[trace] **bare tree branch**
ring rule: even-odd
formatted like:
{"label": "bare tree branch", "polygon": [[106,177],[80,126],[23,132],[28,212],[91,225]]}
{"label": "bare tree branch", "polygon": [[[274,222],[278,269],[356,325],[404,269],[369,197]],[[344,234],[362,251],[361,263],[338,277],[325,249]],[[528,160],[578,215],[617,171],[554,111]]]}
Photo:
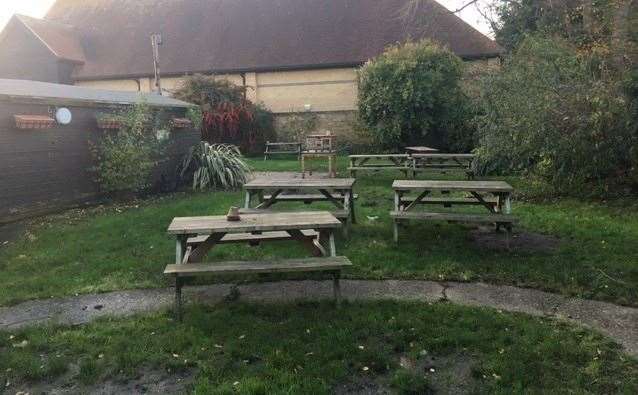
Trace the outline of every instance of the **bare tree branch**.
{"label": "bare tree branch", "polygon": [[460,7],[455,10],[451,11],[451,12],[455,14],[460,12],[467,8],[468,7],[479,2],[479,0],[471,0],[469,1]]}

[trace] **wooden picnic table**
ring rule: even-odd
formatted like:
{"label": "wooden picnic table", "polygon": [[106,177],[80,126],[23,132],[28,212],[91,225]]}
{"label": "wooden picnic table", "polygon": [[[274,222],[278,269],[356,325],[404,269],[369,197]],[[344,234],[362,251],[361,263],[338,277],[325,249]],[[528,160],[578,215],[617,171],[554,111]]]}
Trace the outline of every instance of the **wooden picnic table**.
{"label": "wooden picnic table", "polygon": [[[297,201],[309,204],[316,202],[331,202],[338,210],[331,211],[333,215],[347,223],[343,230],[347,234],[350,224],[356,223],[355,209],[354,204],[356,197],[353,192],[353,187],[357,179],[351,178],[309,179],[297,179],[293,178],[282,179],[258,178],[243,185],[246,193],[244,209],[267,209],[276,203]],[[255,195],[258,199],[257,203],[253,208],[253,202]],[[266,195],[267,190],[271,193]]]}
{"label": "wooden picnic table", "polygon": [[[336,256],[336,251],[334,245],[334,229],[341,227],[341,222],[328,212],[322,211],[313,212],[291,212],[252,214],[243,214],[240,221],[228,221],[225,215],[218,216],[182,217],[174,218],[168,229],[168,233],[176,236],[176,264],[198,262],[227,235],[234,234],[241,234],[250,235],[259,239],[264,232],[276,232],[280,231],[288,233],[291,239],[300,241],[315,255],[325,255]],[[309,242],[308,237],[304,236],[302,230],[313,230],[319,233],[319,243],[328,243],[327,246]],[[206,235],[205,241],[199,243],[188,251],[188,239],[192,237]],[[244,242],[247,240],[238,238],[236,242]]]}
{"label": "wooden picnic table", "polygon": [[425,146],[411,146],[409,147],[405,147],[406,153],[411,154],[421,154],[434,153],[440,151],[437,149]]}
{"label": "wooden picnic table", "polygon": [[348,169],[350,172],[351,177],[355,177],[358,170],[367,170],[376,171],[393,169],[403,171],[407,178],[408,172],[412,167],[410,155],[406,154],[364,154],[362,155],[349,155],[350,165]]}
{"label": "wooden picnic table", "polygon": [[430,171],[436,172],[444,174],[451,171],[464,171],[469,180],[474,178],[474,173],[472,169],[472,164],[475,158],[475,154],[432,153],[430,154],[415,154],[411,156],[412,160],[413,172]]}
{"label": "wooden picnic table", "polygon": [[[511,214],[511,195],[514,187],[503,181],[442,181],[420,180],[398,180],[393,183],[394,196],[394,211],[390,213],[394,221],[394,238],[398,243],[398,226],[400,221],[407,220],[440,220],[454,222],[494,223],[498,226],[504,226],[508,234],[507,242],[509,247],[509,234],[515,219]],[[462,205],[473,205],[485,207],[488,213],[478,214],[471,214],[459,212],[424,212],[413,210],[420,205],[440,205],[446,207],[452,207]],[[451,192],[463,192],[467,194],[463,197],[450,197]],[[439,193],[441,197],[431,197],[435,192]],[[416,194],[416,196],[408,197],[409,193]]]}
{"label": "wooden picnic table", "polygon": [[[225,216],[182,217],[174,218],[168,229],[168,233],[176,237],[176,251],[175,264],[167,265],[163,273],[175,279],[175,310],[177,318],[181,321],[182,291],[184,278],[205,275],[230,275],[265,273],[317,272],[327,272],[332,274],[334,282],[334,297],[338,304],[340,297],[339,279],[342,269],[352,265],[347,258],[337,256],[334,235],[335,230],[341,227],[342,223],[330,213],[325,211],[265,213],[255,214],[242,214],[239,221],[228,221]],[[231,242],[293,240],[300,242],[315,257],[262,261],[233,261],[210,263],[201,263],[206,254],[224,240]]]}

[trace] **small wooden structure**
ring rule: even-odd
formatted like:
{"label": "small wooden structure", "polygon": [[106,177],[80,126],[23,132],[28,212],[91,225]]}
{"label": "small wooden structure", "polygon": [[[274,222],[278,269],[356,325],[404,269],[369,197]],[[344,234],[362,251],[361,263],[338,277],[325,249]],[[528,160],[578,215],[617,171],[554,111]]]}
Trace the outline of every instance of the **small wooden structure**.
{"label": "small wooden structure", "polygon": [[[165,123],[172,118],[182,118],[193,105],[165,96],[136,92],[112,91],[34,81],[0,79],[0,223],[11,222],[68,208],[97,203],[105,197],[104,191],[96,181],[94,169],[97,163],[91,147],[113,132],[101,129],[98,124],[98,114],[118,114],[139,102],[145,102]],[[192,128],[171,131],[162,159],[154,167],[149,183],[150,191],[170,191],[179,185],[176,169],[192,146],[198,144],[201,139],[201,132]],[[71,114],[67,122],[61,122],[56,115],[59,110]]]}
{"label": "small wooden structure", "polygon": [[[165,267],[164,274],[173,277],[175,281],[175,312],[179,321],[182,316],[182,289],[185,277],[191,277],[207,275],[232,275],[264,273],[315,272],[329,272],[333,277],[334,298],[339,304],[340,298],[340,286],[339,281],[342,269],[349,267],[351,263],[347,258],[337,256],[333,231],[341,226],[341,222],[327,211],[312,212],[242,214],[239,222],[230,222],[223,216],[174,218],[168,229],[168,233],[176,237],[176,262]],[[201,263],[208,252],[223,241],[239,243],[246,242],[262,242],[276,240],[296,240],[309,250],[314,258],[262,261],[233,261],[214,263]]]}
{"label": "small wooden structure", "polygon": [[[516,218],[511,215],[511,194],[514,190],[508,183],[501,181],[431,181],[409,180],[398,180],[393,183],[394,196],[394,210],[390,214],[394,224],[394,240],[398,243],[398,230],[400,221],[412,220],[445,221],[451,222],[496,224],[498,230],[502,225],[507,231],[507,245],[509,249],[509,241],[512,225],[516,222]],[[488,213],[443,212],[420,212],[413,209],[420,205],[438,205],[449,208],[460,205],[469,205],[482,206],[487,209]],[[472,197],[449,197],[450,192],[464,192]],[[434,192],[439,192],[442,196],[433,198],[429,197]],[[407,197],[408,193],[417,193],[417,196]],[[490,199],[486,194],[495,197]]]}
{"label": "small wooden structure", "polygon": [[302,148],[302,144],[297,142],[273,142],[267,141],[264,154],[264,160],[268,160],[269,156],[276,155],[288,155],[292,154],[296,155],[301,160]]}
{"label": "small wooden structure", "polygon": [[[259,178],[245,184],[244,188],[246,192],[244,209],[266,210],[276,203],[289,202],[303,202],[308,205],[317,202],[330,202],[338,209],[331,211],[335,217],[345,222],[344,232],[347,237],[351,223],[356,223],[355,208],[355,201],[357,197],[353,192],[353,187],[356,181],[354,178],[310,179],[281,179]],[[258,199],[257,204],[253,206],[253,202],[255,195]],[[267,190],[271,193],[266,195]]]}
{"label": "small wooden structure", "polygon": [[[328,171],[330,177],[336,177],[336,157],[337,153],[336,144],[336,137],[329,131],[324,134],[319,134],[309,135],[306,137],[306,141],[304,149],[301,155],[302,177],[305,178],[306,168],[306,159],[319,158],[321,159],[326,158],[328,159]],[[312,174],[312,170],[310,170],[308,174]]]}

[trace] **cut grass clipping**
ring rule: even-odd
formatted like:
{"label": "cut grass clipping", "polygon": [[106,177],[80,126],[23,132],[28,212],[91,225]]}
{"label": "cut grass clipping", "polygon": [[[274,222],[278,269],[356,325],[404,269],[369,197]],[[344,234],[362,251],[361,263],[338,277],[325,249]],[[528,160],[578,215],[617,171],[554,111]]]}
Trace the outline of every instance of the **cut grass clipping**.
{"label": "cut grass clipping", "polygon": [[182,389],[196,393],[238,393],[254,394],[287,393],[330,393],[365,388],[373,391],[390,390],[399,393],[426,393],[437,391],[561,393],[568,389],[574,393],[638,393],[638,363],[620,352],[619,346],[592,332],[554,321],[517,314],[505,314],[489,309],[474,309],[442,303],[430,304],[387,302],[347,303],[339,310],[327,302],[280,305],[222,304],[215,307],[189,306],[183,323],[175,323],[167,313],[124,319],[103,320],[81,327],[36,328],[17,332],[0,332],[0,376],[11,392],[38,388],[46,391],[63,386],[79,392],[95,389],[107,384],[143,381],[145,375],[156,377],[185,377]]}

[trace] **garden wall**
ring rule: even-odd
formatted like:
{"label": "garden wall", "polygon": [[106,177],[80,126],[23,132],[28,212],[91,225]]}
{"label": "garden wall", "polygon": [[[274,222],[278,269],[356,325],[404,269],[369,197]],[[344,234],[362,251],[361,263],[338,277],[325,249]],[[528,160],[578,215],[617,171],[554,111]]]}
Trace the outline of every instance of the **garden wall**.
{"label": "garden wall", "polygon": [[[65,106],[71,110],[73,117],[71,124],[66,126],[56,125],[49,129],[35,130],[17,129],[14,118],[14,114],[35,114],[46,115],[54,107],[44,104],[16,103],[0,101],[0,223],[11,221],[80,204],[94,202],[102,197],[98,185],[93,181],[94,175],[91,170],[94,164],[89,145],[91,141],[98,141],[104,131],[97,128],[96,113],[106,109],[97,107]],[[190,129],[171,131],[171,139],[164,160],[155,171],[153,183],[155,190],[167,190],[174,189],[176,184],[176,167],[189,148],[200,140],[200,132]],[[184,116],[185,109],[178,109],[165,110],[166,116]]]}
{"label": "garden wall", "polygon": [[[287,113],[275,114],[275,129],[277,136],[277,140],[283,142],[296,141],[299,137],[303,143],[303,137],[299,136],[301,134],[324,133],[322,132],[330,131],[337,136],[337,143],[340,149],[349,152],[355,152],[366,149],[370,144],[369,140],[358,131],[357,124],[357,111],[329,111],[331,112],[295,113]],[[306,130],[303,130],[302,124],[311,126]]]}

